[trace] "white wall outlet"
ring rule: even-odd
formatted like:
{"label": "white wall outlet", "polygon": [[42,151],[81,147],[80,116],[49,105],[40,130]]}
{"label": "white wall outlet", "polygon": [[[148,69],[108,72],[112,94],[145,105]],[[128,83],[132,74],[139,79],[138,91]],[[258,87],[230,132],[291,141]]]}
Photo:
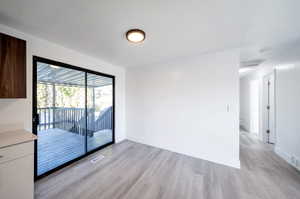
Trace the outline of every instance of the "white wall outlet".
{"label": "white wall outlet", "polygon": [[291,164],[295,166],[296,166],[297,162],[296,164],[296,160],[295,156],[291,156]]}
{"label": "white wall outlet", "polygon": [[298,159],[296,159],[296,167],[300,172],[300,160]]}

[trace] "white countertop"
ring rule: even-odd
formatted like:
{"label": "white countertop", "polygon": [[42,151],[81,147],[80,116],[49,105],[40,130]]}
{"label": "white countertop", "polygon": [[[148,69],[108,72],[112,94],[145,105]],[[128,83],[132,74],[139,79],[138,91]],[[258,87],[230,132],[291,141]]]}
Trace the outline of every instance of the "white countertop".
{"label": "white countertop", "polygon": [[13,130],[2,132],[0,134],[0,148],[7,147],[13,145],[22,143],[32,141],[38,138],[37,137],[37,136],[25,130],[19,129],[21,130]]}

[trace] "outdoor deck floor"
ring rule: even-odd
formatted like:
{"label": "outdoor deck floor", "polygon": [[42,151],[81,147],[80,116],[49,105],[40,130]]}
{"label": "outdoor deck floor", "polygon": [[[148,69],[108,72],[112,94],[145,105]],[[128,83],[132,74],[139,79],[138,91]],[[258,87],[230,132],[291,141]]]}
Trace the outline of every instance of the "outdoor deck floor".
{"label": "outdoor deck floor", "polygon": [[[60,129],[54,128],[56,129],[51,129],[39,131],[38,134],[38,176],[61,165],[84,154],[85,150],[85,137],[80,135],[76,134]],[[95,133],[93,137],[88,137],[87,143],[88,147],[88,151],[96,148],[112,141],[112,130],[103,130]]]}

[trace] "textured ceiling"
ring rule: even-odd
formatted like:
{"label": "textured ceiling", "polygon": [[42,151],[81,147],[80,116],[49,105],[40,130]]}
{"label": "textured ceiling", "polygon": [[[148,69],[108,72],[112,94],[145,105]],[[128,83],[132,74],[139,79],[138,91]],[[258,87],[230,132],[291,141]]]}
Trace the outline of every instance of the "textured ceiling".
{"label": "textured ceiling", "polygon": [[[49,1],[41,0],[0,0],[0,23],[57,43],[67,47],[124,67],[144,66],[189,56],[231,48],[241,48],[246,49],[255,47],[260,54],[263,49],[299,39],[300,25],[299,21],[300,17],[300,0],[253,0],[249,1],[233,0],[146,0],[91,0],[87,1],[79,0],[53,0]],[[146,32],[147,37],[144,43],[137,45],[128,43],[124,36],[125,32],[131,28],[140,28]],[[252,56],[245,56],[245,60]]]}

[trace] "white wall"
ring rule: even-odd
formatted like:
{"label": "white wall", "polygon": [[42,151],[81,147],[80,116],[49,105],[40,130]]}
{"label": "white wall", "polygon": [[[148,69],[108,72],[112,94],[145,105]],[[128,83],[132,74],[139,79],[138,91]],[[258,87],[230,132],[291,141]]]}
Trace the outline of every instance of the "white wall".
{"label": "white wall", "polygon": [[47,58],[77,66],[113,75],[116,77],[116,132],[115,130],[117,142],[125,139],[125,69],[100,60],[63,47],[58,45],[15,30],[3,25],[0,25],[0,32],[8,34],[23,39],[27,41],[27,99],[0,99],[0,129],[9,128],[26,128],[27,130],[31,130],[32,124],[31,125],[32,111],[32,56],[34,55]]}
{"label": "white wall", "polygon": [[238,67],[239,69],[239,54],[235,51],[230,51],[204,55],[197,58],[168,63],[145,68],[135,68],[127,70],[127,88],[126,92],[127,112],[127,133],[128,139],[138,142],[158,147],[180,153],[200,158],[235,167],[239,167],[239,123],[238,118],[239,102],[238,100],[239,92],[238,88],[239,84]]}
{"label": "white wall", "polygon": [[249,80],[245,78],[241,78],[240,81],[240,116],[240,126],[247,131],[250,132],[250,94],[250,85]]}
{"label": "white wall", "polygon": [[298,159],[298,165],[294,165],[300,169],[300,105],[300,63],[297,63],[287,66],[278,66],[276,72],[276,132],[277,136],[276,151],[278,154],[291,163],[291,157],[293,156]]}
{"label": "white wall", "polygon": [[260,94],[261,90],[260,85],[260,80],[258,77],[254,76],[247,76],[240,79],[240,125],[243,129],[247,131],[255,134],[259,134],[259,118],[260,98]]}

